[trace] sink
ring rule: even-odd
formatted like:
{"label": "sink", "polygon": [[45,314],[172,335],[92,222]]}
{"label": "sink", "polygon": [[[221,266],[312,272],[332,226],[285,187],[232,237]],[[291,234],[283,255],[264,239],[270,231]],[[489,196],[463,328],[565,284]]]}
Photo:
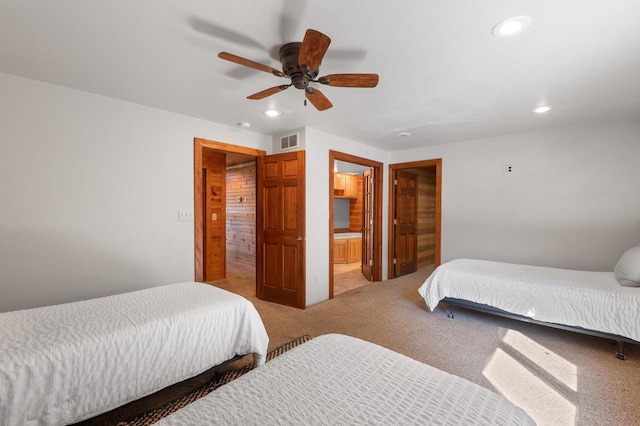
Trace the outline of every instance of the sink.
{"label": "sink", "polygon": [[361,238],[362,236],[362,234],[358,232],[353,232],[351,233],[334,233],[334,239],[340,239],[357,238]]}

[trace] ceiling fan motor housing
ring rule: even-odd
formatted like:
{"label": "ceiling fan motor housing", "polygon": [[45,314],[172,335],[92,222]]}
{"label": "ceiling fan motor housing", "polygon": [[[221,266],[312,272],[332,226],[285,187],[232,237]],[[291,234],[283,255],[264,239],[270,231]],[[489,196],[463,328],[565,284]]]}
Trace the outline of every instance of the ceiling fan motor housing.
{"label": "ceiling fan motor housing", "polygon": [[298,62],[299,53],[302,43],[300,42],[292,42],[284,45],[280,48],[279,53],[280,61],[282,65],[282,69],[285,75],[291,78],[292,85],[298,89],[307,89],[309,82],[315,79],[319,73],[319,69],[310,70],[305,65],[301,66]]}

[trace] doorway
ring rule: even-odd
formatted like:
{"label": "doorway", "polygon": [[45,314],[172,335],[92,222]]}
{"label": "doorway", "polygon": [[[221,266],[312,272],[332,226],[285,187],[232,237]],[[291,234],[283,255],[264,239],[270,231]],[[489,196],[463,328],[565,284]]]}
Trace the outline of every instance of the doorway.
{"label": "doorway", "polygon": [[256,218],[257,205],[256,188],[256,158],[230,153],[226,153],[226,162],[225,190],[226,198],[226,231],[225,275],[224,279],[211,282],[215,285],[245,297],[256,297]]}
{"label": "doorway", "polygon": [[381,281],[382,277],[381,251],[382,219],[382,163],[335,151],[329,152],[329,188],[329,298],[355,286],[373,281]]}
{"label": "doorway", "polygon": [[[304,308],[306,300],[305,269],[305,151],[299,151],[269,155],[265,151],[194,138],[194,206],[195,280],[210,283],[245,296],[254,296],[267,301]],[[230,256],[234,253],[236,262],[243,256],[247,264],[253,262],[253,274],[243,281],[254,283],[251,289],[226,288],[244,280],[228,279],[227,268]],[[236,174],[234,163],[254,173],[249,176],[239,176],[241,187],[253,186],[246,197],[227,180],[227,175]],[[226,249],[237,238],[244,247],[234,250]]]}
{"label": "doorway", "polygon": [[442,159],[434,159],[421,161],[390,165],[389,200],[389,240],[388,279],[396,278],[413,272],[427,266],[438,267],[441,262],[441,211]]}
{"label": "doorway", "polygon": [[[246,296],[255,296],[255,223],[256,211],[255,188],[255,166],[257,157],[266,156],[265,151],[227,144],[198,138],[194,138],[194,213],[195,281],[220,283],[232,275],[229,285],[234,284],[227,290]],[[244,247],[239,246],[241,241]]]}

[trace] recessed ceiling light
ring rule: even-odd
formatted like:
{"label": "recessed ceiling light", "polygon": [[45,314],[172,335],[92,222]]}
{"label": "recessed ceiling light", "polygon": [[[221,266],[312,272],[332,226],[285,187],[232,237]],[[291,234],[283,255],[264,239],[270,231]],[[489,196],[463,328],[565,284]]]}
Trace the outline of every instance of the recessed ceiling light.
{"label": "recessed ceiling light", "polygon": [[495,25],[492,30],[492,34],[496,37],[507,37],[512,36],[521,32],[527,29],[531,23],[531,19],[527,16],[515,16],[504,20]]}
{"label": "recessed ceiling light", "polygon": [[410,134],[412,133],[406,132],[401,132],[396,135],[401,138],[406,138],[412,135]]}
{"label": "recessed ceiling light", "polygon": [[533,109],[532,112],[538,114],[542,114],[547,112],[554,108],[550,105],[542,105]]}
{"label": "recessed ceiling light", "polygon": [[265,111],[264,110],[264,114],[272,118],[274,118],[280,116],[282,113],[278,110],[273,109],[269,109]]}

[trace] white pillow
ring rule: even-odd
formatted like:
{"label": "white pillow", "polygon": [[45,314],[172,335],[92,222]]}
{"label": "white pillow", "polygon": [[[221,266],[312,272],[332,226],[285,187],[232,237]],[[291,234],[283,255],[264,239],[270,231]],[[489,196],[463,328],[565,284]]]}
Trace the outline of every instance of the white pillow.
{"label": "white pillow", "polygon": [[639,246],[633,247],[627,250],[619,260],[614,269],[615,277],[621,286],[632,287],[640,287],[640,244]]}

